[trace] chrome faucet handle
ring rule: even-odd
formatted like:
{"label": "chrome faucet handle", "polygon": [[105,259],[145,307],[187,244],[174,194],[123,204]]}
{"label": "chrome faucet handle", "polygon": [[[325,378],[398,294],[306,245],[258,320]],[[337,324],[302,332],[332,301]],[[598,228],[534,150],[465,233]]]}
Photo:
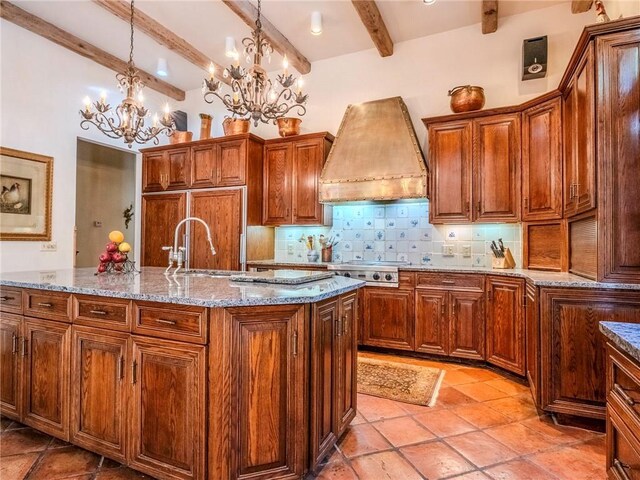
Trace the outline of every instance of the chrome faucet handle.
{"label": "chrome faucet handle", "polygon": [[174,248],[171,246],[163,246],[162,249],[164,251],[170,251]]}

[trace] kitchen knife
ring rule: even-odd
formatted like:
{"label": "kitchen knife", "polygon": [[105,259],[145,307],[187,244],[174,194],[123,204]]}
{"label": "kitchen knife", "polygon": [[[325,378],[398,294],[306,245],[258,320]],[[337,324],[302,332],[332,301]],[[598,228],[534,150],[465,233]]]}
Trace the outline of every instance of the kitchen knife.
{"label": "kitchen knife", "polygon": [[503,253],[505,252],[505,248],[503,243],[502,238],[498,238],[500,239],[498,240],[501,252]]}
{"label": "kitchen knife", "polygon": [[500,252],[498,247],[496,243],[492,240],[491,244],[491,248],[493,252],[495,257],[498,258],[500,257]]}

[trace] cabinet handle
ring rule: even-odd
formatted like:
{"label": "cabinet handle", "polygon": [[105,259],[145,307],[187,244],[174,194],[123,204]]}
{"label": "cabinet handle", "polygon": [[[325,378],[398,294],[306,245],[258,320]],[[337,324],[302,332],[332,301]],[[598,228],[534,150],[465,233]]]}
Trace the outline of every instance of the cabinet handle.
{"label": "cabinet handle", "polygon": [[293,343],[292,348],[292,352],[293,356],[297,356],[298,352],[298,335],[297,331],[294,331],[292,337],[292,341]]}
{"label": "cabinet handle", "polygon": [[465,214],[468,214],[470,209],[470,202],[468,201],[466,201],[465,206]]}
{"label": "cabinet handle", "polygon": [[26,357],[27,355],[27,339],[23,337],[22,340],[22,349],[21,353],[22,357]]}
{"label": "cabinet handle", "polygon": [[52,303],[44,302],[40,302],[36,304],[39,305],[37,306],[48,308],[52,308],[53,306],[53,304]]}
{"label": "cabinet handle", "polygon": [[441,315],[444,316],[445,314],[445,305],[444,301],[441,305]]}
{"label": "cabinet handle", "polygon": [[525,197],[524,200],[524,207],[527,211],[528,210],[528,206],[529,200],[528,202],[528,197]]}
{"label": "cabinet handle", "polygon": [[454,285],[455,283],[455,281],[451,280],[442,280],[442,283],[448,285]]}
{"label": "cabinet handle", "polygon": [[6,296],[2,296],[1,298],[0,296],[0,301],[5,302],[3,301],[8,301],[16,299],[14,298],[16,297]]}
{"label": "cabinet handle", "polygon": [[617,394],[621,396],[624,401],[630,406],[634,406],[637,402],[632,398],[630,397],[622,387],[622,386],[617,383],[615,383],[613,387],[613,389]]}
{"label": "cabinet handle", "polygon": [[118,360],[118,364],[117,379],[122,380],[124,377],[124,357],[121,355]]}
{"label": "cabinet handle", "polygon": [[160,319],[156,319],[156,322],[171,325],[176,325],[177,322],[173,320],[169,320],[158,318]]}
{"label": "cabinet handle", "polygon": [[574,196],[577,200],[579,197],[579,192],[580,184],[576,183],[575,186],[574,192]]}
{"label": "cabinet handle", "polygon": [[347,331],[347,315],[345,314],[342,319],[342,335],[346,335]]}
{"label": "cabinet handle", "polygon": [[476,211],[478,215],[480,215],[481,209],[481,201],[477,201],[476,207]]}
{"label": "cabinet handle", "polygon": [[342,335],[343,327],[342,328],[343,317],[338,317],[336,321],[336,332],[335,336],[339,337],[340,336]]}
{"label": "cabinet handle", "polygon": [[624,480],[631,480],[631,479],[625,470],[626,469],[632,470],[631,469],[630,465],[622,463],[622,462],[617,459],[614,459],[613,464],[613,466],[616,470],[619,476]]}
{"label": "cabinet handle", "polygon": [[91,315],[92,314],[104,316],[108,315],[109,314],[105,311],[101,310],[90,310]]}
{"label": "cabinet handle", "polygon": [[12,354],[16,354],[18,350],[18,338],[14,332],[12,335]]}
{"label": "cabinet handle", "polygon": [[489,289],[487,293],[487,297],[489,302],[493,301],[493,290],[491,289]]}
{"label": "cabinet handle", "polygon": [[134,384],[134,386],[137,382],[137,363],[135,360],[132,364],[132,384]]}

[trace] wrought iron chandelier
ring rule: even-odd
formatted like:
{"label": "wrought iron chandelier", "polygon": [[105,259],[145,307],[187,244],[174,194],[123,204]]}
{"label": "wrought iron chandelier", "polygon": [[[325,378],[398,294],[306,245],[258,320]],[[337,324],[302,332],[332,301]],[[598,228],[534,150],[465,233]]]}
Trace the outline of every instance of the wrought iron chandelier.
{"label": "wrought iron chandelier", "polygon": [[124,72],[118,73],[116,77],[120,91],[126,95],[122,102],[114,109],[106,102],[106,93],[102,94],[100,99],[92,104],[89,97],[84,98],[85,108],[79,111],[82,119],[80,125],[82,129],[88,130],[90,125],[94,125],[107,136],[114,139],[123,138],[130,149],[133,143],[143,144],[152,141],[157,145],[159,141],[158,137],[162,132],[169,136],[173,134],[175,127],[168,104],[165,107],[164,112],[161,118],[155,115],[151,126],[145,127],[145,121],[149,115],[149,111],[144,107],[142,91],[144,85],[139,76],[133,60],[134,42],[134,0],[131,0],[130,27],[130,53],[127,67]]}
{"label": "wrought iron chandelier", "polygon": [[277,76],[277,81],[274,85],[261,64],[263,57],[269,61],[274,49],[263,36],[261,20],[261,0],[258,0],[256,25],[251,38],[247,37],[242,40],[243,50],[247,63],[253,63],[251,67],[247,69],[240,66],[238,53],[234,64],[225,69],[223,74],[224,78],[231,77],[231,93],[224,94],[221,89],[223,83],[215,79],[215,69],[213,62],[209,68],[209,78],[205,78],[203,84],[203,93],[206,103],[213,103],[214,96],[220,99],[228,111],[232,113],[233,117],[253,120],[255,127],[260,122],[267,123],[271,122],[275,123],[277,119],[285,116],[294,108],[296,114],[301,116],[306,113],[305,104],[308,96],[302,93],[302,79],[288,73],[288,63],[285,55],[283,63],[283,73]]}

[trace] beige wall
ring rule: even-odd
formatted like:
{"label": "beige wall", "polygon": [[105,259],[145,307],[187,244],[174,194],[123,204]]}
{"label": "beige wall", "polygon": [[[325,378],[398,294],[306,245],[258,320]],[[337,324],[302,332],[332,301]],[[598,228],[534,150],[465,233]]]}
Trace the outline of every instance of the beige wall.
{"label": "beige wall", "polygon": [[[76,267],[92,267],[98,265],[98,257],[108,242],[108,233],[113,230],[119,230],[124,233],[126,241],[135,246],[134,222],[130,222],[129,229],[125,228],[123,212],[131,204],[135,204],[135,155],[129,152],[89,142],[78,140],[77,157],[76,188],[76,249]],[[94,221],[102,222],[102,227],[95,227]]]}

